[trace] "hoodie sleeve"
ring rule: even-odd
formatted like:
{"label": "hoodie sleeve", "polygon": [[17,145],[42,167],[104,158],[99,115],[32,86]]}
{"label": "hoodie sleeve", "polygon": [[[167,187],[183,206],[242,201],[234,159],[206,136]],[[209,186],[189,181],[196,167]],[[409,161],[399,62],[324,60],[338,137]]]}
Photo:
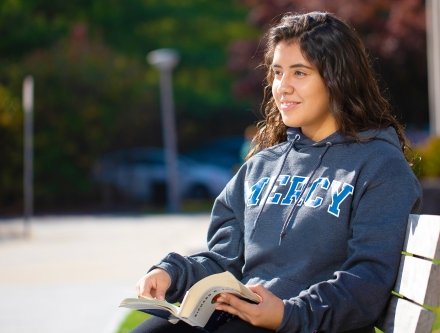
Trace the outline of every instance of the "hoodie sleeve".
{"label": "hoodie sleeve", "polygon": [[[183,256],[176,253],[169,253],[159,264],[155,265],[152,269],[157,267],[165,270],[170,274],[172,282],[166,296],[167,300],[174,301],[181,300],[188,289],[196,282],[209,275],[226,271],[230,271],[235,276],[240,279],[242,274],[241,270],[244,262],[243,255],[243,196],[239,197],[240,190],[241,186],[236,186],[237,181],[237,177],[234,177],[215,201],[211,215],[211,220],[207,235],[208,245],[208,251],[199,253],[189,256]],[[229,204],[228,195],[233,192],[235,198],[234,205]]]}
{"label": "hoodie sleeve", "polygon": [[421,193],[419,183],[405,162],[397,158],[376,163],[375,169],[369,172],[368,179],[358,181],[358,192],[353,200],[350,224],[351,238],[348,244],[347,259],[335,274],[332,279],[315,284],[303,291],[296,297],[284,301],[285,309],[283,320],[277,332],[341,332],[372,325],[380,316],[388,300],[396,278],[409,213],[418,208]]}

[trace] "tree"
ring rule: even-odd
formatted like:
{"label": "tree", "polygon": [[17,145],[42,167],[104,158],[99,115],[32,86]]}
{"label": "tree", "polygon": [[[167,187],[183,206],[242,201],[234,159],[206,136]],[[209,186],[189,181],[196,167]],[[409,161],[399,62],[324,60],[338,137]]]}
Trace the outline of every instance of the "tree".
{"label": "tree", "polygon": [[6,87],[0,85],[0,137],[2,156],[2,163],[0,163],[0,194],[0,202],[2,202],[3,206],[9,208],[5,212],[13,211],[19,207],[18,203],[22,192],[22,183],[23,167],[22,169],[23,162],[22,153],[23,149],[22,134],[23,118],[19,101],[10,92]]}
{"label": "tree", "polygon": [[68,39],[48,49],[34,52],[17,67],[11,68],[11,77],[15,85],[19,85],[24,73],[32,73],[36,82],[35,125],[35,193],[38,207],[50,206],[54,204],[69,206],[71,202],[84,203],[91,199],[93,194],[90,182],[90,175],[94,162],[99,154],[116,146],[130,145],[134,141],[148,141],[148,133],[152,133],[159,120],[157,114],[148,111],[152,96],[144,93],[146,87],[143,81],[143,65],[114,53],[99,42],[88,40],[85,25],[77,25]]}
{"label": "tree", "polygon": [[[0,106],[0,119],[14,113],[10,101],[21,100],[21,84],[25,75],[32,74],[35,79],[35,182],[36,210],[79,206],[97,201],[90,177],[94,162],[106,151],[132,146],[161,146],[158,88],[158,73],[145,62],[145,55],[151,50],[163,47],[173,47],[181,54],[181,62],[175,72],[174,81],[179,141],[179,148],[184,149],[218,134],[240,133],[249,118],[249,101],[234,99],[231,90],[233,76],[226,71],[227,47],[231,40],[255,36],[255,29],[245,23],[246,9],[232,0],[211,2],[207,0],[133,0],[129,1],[109,0],[55,2],[48,0],[5,0],[0,5],[0,29],[2,37],[0,41]],[[4,184],[9,178],[9,186],[2,188],[0,212],[4,212],[10,207],[18,207],[21,201],[22,130],[19,116],[15,122],[0,125],[12,137],[0,142],[2,165],[0,177]],[[22,113],[20,107],[15,106],[17,116]],[[12,141],[14,149],[5,146]]]}

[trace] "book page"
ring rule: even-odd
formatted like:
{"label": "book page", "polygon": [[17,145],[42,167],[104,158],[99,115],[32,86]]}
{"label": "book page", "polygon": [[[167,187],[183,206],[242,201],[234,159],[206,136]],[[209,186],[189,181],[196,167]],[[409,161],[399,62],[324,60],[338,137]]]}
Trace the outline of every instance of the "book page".
{"label": "book page", "polygon": [[121,302],[120,307],[124,307],[133,309],[138,310],[146,310],[151,309],[164,310],[176,316],[179,311],[179,307],[164,300],[160,300],[151,298],[126,298]]}
{"label": "book page", "polygon": [[201,297],[200,302],[194,307],[185,306],[185,308],[181,308],[179,315],[180,318],[185,319],[194,326],[199,326],[204,327],[210,318],[212,314],[215,310],[216,297],[221,293],[231,293],[236,295],[242,298],[242,294],[235,289],[232,289],[228,287],[212,287],[207,290]]}
{"label": "book page", "polygon": [[259,297],[239,281],[229,272],[224,272],[206,277],[195,284],[189,289],[184,298],[180,307],[179,317],[190,318],[191,321],[197,321],[200,326],[204,326],[215,309],[215,297],[221,293],[232,293],[240,297],[256,303],[260,301]]}

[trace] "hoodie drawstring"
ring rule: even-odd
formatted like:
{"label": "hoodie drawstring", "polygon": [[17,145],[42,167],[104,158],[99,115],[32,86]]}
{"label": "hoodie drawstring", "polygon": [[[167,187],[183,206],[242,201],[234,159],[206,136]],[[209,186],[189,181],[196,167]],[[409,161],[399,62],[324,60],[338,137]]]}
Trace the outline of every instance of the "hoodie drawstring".
{"label": "hoodie drawstring", "polygon": [[299,196],[295,201],[293,206],[284,222],[282,229],[280,233],[279,244],[280,245],[282,240],[287,233],[288,225],[289,227],[291,216],[292,218],[293,214],[298,206],[298,203],[302,197],[304,193],[315,173],[321,164],[324,156],[332,145],[332,143],[330,142],[326,142],[326,146],[324,151],[321,154],[318,159],[318,160],[311,173]]}
{"label": "hoodie drawstring", "polygon": [[260,210],[259,210],[254,222],[251,233],[250,238],[252,238],[256,228],[256,226],[261,214],[264,209],[267,202],[268,197],[272,190],[275,185],[276,181],[281,173],[283,169],[290,151],[295,147],[295,143],[300,140],[300,135],[298,134],[297,133],[294,139],[289,146],[285,154],[284,155],[283,160],[274,180],[267,195],[265,197],[262,205]]}

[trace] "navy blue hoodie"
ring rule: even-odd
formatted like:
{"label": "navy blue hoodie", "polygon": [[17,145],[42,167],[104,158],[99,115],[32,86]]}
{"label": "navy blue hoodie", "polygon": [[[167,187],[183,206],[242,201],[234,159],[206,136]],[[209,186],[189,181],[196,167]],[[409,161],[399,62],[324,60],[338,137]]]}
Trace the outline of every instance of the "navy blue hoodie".
{"label": "navy blue hoodie", "polygon": [[420,186],[402,153],[394,128],[359,133],[361,140],[348,139],[337,132],[320,142],[315,142],[302,135],[299,129],[289,128],[287,141],[259,152],[244,164],[215,201],[208,233],[208,251],[189,256],[171,253],[156,266],[164,269],[171,275],[172,284],[167,293],[167,300],[174,301],[181,299],[188,288],[200,279],[208,275],[228,270],[244,283],[263,285],[284,301],[285,306],[283,320],[277,332],[340,332],[372,326],[383,311],[396,277],[408,216],[419,207],[421,193]]}

